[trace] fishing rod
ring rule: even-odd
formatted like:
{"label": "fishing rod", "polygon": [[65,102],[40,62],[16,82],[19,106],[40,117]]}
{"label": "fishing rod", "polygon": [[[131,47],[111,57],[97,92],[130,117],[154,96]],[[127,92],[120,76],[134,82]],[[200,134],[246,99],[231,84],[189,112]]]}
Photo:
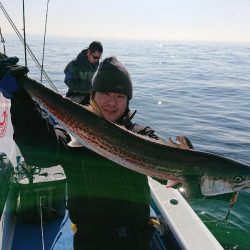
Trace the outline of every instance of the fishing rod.
{"label": "fishing rod", "polygon": [[0,36],[1,42],[3,45],[3,51],[5,55],[6,53],[5,44],[5,40],[4,40],[1,30],[1,26],[0,28]]}
{"label": "fishing rod", "polygon": [[[44,39],[43,42],[43,46],[42,61],[42,70],[43,70],[44,57],[45,49],[45,40],[47,28],[47,22],[48,12],[49,0],[47,2],[46,16],[45,21]],[[42,71],[41,72],[41,77],[40,79],[42,83]]]}
{"label": "fishing rod", "polygon": [[23,27],[24,41],[24,47],[25,61],[25,65],[27,68],[27,55],[26,50],[27,52],[26,41],[26,34],[25,19],[25,7],[24,0],[23,1]]}
{"label": "fishing rod", "polygon": [[0,3],[0,7],[5,16],[15,32],[22,43],[26,48],[28,52],[38,68],[39,68],[48,82],[53,90],[58,93],[58,91],[56,87],[51,80],[47,74],[42,68],[42,67],[37,59],[29,47],[28,44],[25,45],[24,39],[17,28],[12,20],[5,9],[1,2]]}

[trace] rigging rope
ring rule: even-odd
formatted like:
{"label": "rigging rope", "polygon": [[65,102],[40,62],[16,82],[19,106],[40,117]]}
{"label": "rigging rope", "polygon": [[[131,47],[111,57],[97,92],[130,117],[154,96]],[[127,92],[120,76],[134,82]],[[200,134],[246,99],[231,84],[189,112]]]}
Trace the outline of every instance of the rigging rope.
{"label": "rigging rope", "polygon": [[47,2],[47,8],[46,12],[45,25],[44,36],[43,47],[42,62],[41,78],[41,84],[42,82],[42,76],[43,66],[44,60],[45,46],[45,40],[46,34],[47,22],[48,12],[49,0]]}
{"label": "rigging rope", "polygon": [[[52,88],[55,92],[59,92],[58,91],[56,87],[51,80],[47,74],[42,68],[39,62],[27,44],[26,43],[26,47],[28,52],[38,68],[41,70],[44,76]],[[0,7],[5,16],[19,38],[23,45],[25,44],[22,36],[18,30],[14,23],[8,14],[1,2],[0,3]]]}

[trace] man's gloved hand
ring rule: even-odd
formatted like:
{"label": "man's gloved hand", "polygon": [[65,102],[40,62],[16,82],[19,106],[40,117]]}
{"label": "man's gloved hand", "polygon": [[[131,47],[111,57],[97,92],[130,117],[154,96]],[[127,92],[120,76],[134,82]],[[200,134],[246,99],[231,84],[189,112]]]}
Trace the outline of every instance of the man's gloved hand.
{"label": "man's gloved hand", "polygon": [[12,98],[14,93],[19,89],[19,85],[16,81],[16,79],[8,72],[0,81],[0,90],[5,98],[10,99]]}
{"label": "man's gloved hand", "polygon": [[20,60],[16,57],[8,57],[4,55],[3,55],[1,60],[0,58],[0,78],[1,80],[4,76],[11,68],[12,67],[17,65],[17,62]]}
{"label": "man's gloved hand", "polygon": [[15,66],[10,67],[8,72],[13,76],[16,78],[21,77],[28,73],[29,71],[29,69],[27,67],[18,65],[13,65]]}
{"label": "man's gloved hand", "polygon": [[18,84],[16,79],[23,76],[29,72],[27,71],[29,71],[27,67],[25,67],[17,65],[13,65],[11,66],[7,66],[6,68],[7,72],[0,81],[0,90],[5,98],[11,99],[12,98],[14,93],[19,89],[19,84]]}

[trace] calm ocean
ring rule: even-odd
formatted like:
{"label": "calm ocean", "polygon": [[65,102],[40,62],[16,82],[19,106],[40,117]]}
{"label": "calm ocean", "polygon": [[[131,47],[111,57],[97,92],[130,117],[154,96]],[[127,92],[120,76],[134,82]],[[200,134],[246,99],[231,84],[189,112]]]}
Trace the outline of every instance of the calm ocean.
{"label": "calm ocean", "polygon": [[[104,47],[103,58],[114,55],[125,64],[131,74],[134,86],[134,96],[130,105],[131,109],[138,109],[136,121],[153,127],[163,138],[171,137],[175,139],[175,135],[185,135],[190,139],[197,150],[202,150],[219,154],[250,164],[250,50],[250,44],[211,43],[177,42],[154,42],[107,40],[102,40]],[[238,201],[232,210],[227,223],[224,222],[229,204],[221,199],[203,199],[189,201],[193,208],[224,247],[226,249],[250,249],[250,192],[242,191],[239,196]],[[63,81],[64,77],[63,71],[67,63],[77,55],[82,49],[87,47],[91,40],[82,38],[47,37],[45,51],[44,68],[61,94],[65,94],[66,87]],[[13,35],[4,36],[6,43],[6,51],[9,56],[19,56],[21,65],[24,63],[24,51],[20,41]],[[41,62],[43,36],[27,36],[27,42],[40,63]],[[39,80],[41,75],[28,55],[28,66],[30,70],[29,76]]]}

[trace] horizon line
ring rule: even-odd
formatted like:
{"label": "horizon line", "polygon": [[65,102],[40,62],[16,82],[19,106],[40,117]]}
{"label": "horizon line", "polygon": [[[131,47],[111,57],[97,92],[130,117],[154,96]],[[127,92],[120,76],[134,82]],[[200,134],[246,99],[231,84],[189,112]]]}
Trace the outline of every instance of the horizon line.
{"label": "horizon line", "polygon": [[[100,37],[94,36],[86,36],[76,35],[56,34],[48,34],[47,32],[47,37],[56,37],[60,38],[61,37],[69,39],[72,38],[78,39],[99,40],[103,40],[132,41],[156,42],[184,42],[191,43],[189,42],[206,43],[242,43],[247,44],[245,43],[250,43],[250,40],[243,41],[241,40],[237,40],[227,39],[223,40],[219,39],[202,39],[192,38],[194,39],[188,38],[177,38],[179,39],[174,38],[170,38],[166,39],[162,38],[152,38],[140,37],[142,38],[137,37],[133,38],[134,37],[124,37],[98,36]],[[43,38],[44,35],[40,33],[30,33],[26,32],[26,37],[27,35],[34,36],[40,36]],[[18,37],[16,33],[14,32],[6,32],[5,35],[14,35]]]}

